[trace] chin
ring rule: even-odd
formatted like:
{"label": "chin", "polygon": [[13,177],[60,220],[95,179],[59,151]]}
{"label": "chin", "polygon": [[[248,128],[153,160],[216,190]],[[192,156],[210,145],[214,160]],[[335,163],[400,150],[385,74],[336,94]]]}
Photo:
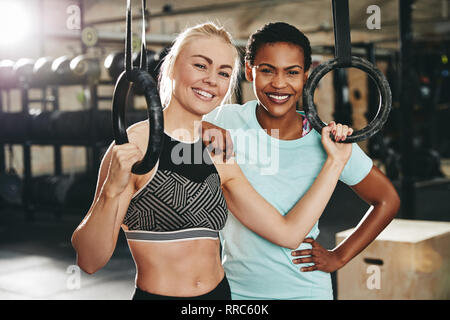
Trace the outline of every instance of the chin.
{"label": "chin", "polygon": [[274,110],[276,111],[269,111],[269,113],[272,117],[276,118],[280,118],[286,115],[287,113],[288,112],[283,112],[279,110]]}
{"label": "chin", "polygon": [[218,106],[216,105],[206,105],[204,106],[197,103],[190,111],[195,114],[199,116],[202,116],[211,112]]}
{"label": "chin", "polygon": [[266,104],[262,103],[262,104],[269,115],[276,118],[281,117],[285,115],[289,112],[292,107],[282,106],[273,106],[269,104]]}

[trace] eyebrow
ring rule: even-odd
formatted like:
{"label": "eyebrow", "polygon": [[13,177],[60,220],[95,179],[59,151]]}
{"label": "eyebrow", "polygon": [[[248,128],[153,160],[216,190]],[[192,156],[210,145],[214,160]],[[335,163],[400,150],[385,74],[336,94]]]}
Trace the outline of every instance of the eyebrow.
{"label": "eyebrow", "polygon": [[[262,64],[257,65],[257,67],[266,66],[267,66],[273,69],[277,69],[276,67],[270,64],[266,63],[262,63]],[[290,66],[283,69],[288,70],[295,68],[298,68],[303,69],[303,67],[299,65],[294,65]]]}
{"label": "eyebrow", "polygon": [[[199,57],[204,59],[210,64],[214,63],[213,62],[213,60],[208,57],[205,56],[200,54],[196,54],[198,55],[194,55],[190,57]],[[233,69],[232,66],[225,64],[220,66],[220,69],[227,68]]]}

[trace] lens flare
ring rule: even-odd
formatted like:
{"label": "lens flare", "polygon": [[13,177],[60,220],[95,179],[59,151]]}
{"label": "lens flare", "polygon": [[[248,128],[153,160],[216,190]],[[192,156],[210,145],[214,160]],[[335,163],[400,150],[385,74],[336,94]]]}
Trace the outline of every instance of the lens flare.
{"label": "lens flare", "polygon": [[16,44],[23,40],[31,31],[30,16],[26,9],[21,2],[17,1],[12,1],[0,0],[0,46]]}

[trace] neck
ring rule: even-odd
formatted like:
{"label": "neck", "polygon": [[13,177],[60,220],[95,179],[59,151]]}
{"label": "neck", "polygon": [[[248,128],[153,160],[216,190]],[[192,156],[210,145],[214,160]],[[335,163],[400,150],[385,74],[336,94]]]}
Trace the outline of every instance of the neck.
{"label": "neck", "polygon": [[291,110],[281,117],[274,117],[263,107],[258,103],[256,110],[256,117],[258,121],[262,128],[266,130],[269,135],[273,136],[272,130],[278,130],[278,139],[283,140],[293,140],[301,138],[303,129],[302,116],[298,114],[294,108],[290,109]]}
{"label": "neck", "polygon": [[184,108],[175,103],[170,103],[168,107],[164,111],[164,131],[173,137],[185,141],[194,141],[198,139],[200,132],[200,125],[203,117],[189,112]]}

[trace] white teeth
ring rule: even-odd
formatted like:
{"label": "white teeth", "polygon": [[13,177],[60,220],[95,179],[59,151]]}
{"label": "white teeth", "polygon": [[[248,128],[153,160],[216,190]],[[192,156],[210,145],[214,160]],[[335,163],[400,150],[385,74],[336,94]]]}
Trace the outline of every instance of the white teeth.
{"label": "white teeth", "polygon": [[213,95],[205,91],[197,89],[193,89],[195,92],[203,96],[208,98],[212,98],[213,96]]}
{"label": "white teeth", "polygon": [[273,99],[279,100],[283,100],[289,97],[289,95],[287,95],[281,96],[268,94],[269,97]]}

